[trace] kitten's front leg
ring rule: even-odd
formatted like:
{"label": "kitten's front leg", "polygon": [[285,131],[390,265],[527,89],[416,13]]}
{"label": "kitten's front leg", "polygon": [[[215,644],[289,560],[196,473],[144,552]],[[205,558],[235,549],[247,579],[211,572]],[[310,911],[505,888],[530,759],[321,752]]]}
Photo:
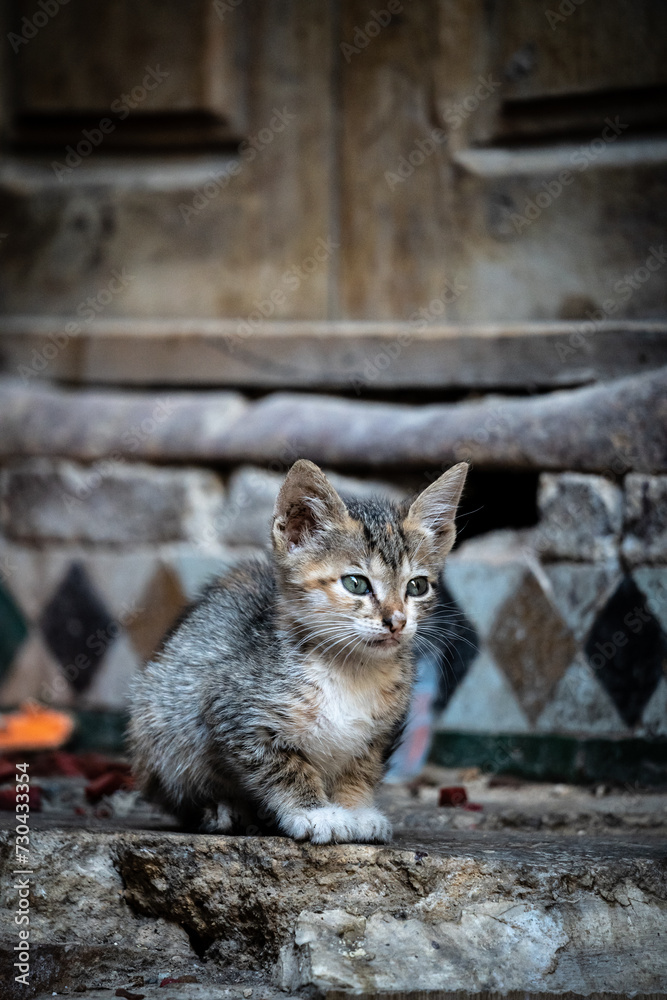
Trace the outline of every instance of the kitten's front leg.
{"label": "kitten's front leg", "polygon": [[392,828],[390,822],[374,805],[374,790],[382,775],[382,761],[379,754],[371,751],[367,757],[355,759],[337,780],[332,797],[334,801],[349,811],[354,823],[355,834],[353,840],[360,842],[389,842],[392,837]]}
{"label": "kitten's front leg", "polygon": [[282,750],[272,747],[264,756],[260,764],[253,772],[252,784],[265,806],[275,817],[279,827],[283,832],[297,840],[307,839],[316,844],[348,842],[356,839],[353,814],[327,798],[321,776],[311,764],[296,752],[286,749]]}

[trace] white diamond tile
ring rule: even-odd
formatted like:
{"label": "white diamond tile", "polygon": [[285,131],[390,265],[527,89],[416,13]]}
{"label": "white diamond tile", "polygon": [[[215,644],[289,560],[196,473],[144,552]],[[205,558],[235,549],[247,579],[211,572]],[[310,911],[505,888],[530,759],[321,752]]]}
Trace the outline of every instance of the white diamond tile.
{"label": "white diamond tile", "polygon": [[581,658],[577,658],[559,681],[554,696],[544,709],[536,723],[536,728],[538,732],[563,733],[578,735],[613,736],[628,734],[629,730],[621,718],[610,697],[598,681],[589,665]]}
{"label": "white diamond tile", "polygon": [[488,654],[482,652],[475,660],[458,686],[436,724],[436,729],[470,732],[507,733],[521,733],[530,731],[530,724],[505,676]]}

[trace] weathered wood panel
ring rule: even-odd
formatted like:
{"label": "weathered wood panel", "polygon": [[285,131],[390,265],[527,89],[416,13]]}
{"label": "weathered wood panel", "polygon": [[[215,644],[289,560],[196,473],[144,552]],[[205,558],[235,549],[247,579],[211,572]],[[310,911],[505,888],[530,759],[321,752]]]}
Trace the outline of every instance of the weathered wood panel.
{"label": "weathered wood panel", "polygon": [[[108,299],[98,310],[106,316],[248,317],[271,308],[273,316],[326,319],[330,270],[337,248],[330,245],[333,160],[331,141],[332,30],[329,7],[288,0],[277,4],[262,0],[230,9],[224,23],[247,19],[244,72],[247,95],[247,126],[238,149],[216,154],[196,152],[186,155],[108,155],[104,142],[68,172],[56,178],[50,161],[65,159],[66,148],[30,160],[6,157],[0,175],[0,214],[5,238],[0,289],[5,314],[41,311],[80,317],[89,297]],[[131,59],[111,84],[130,88],[137,83]],[[116,270],[132,277],[109,301],[105,291]],[[161,67],[179,77],[166,52]],[[197,50],[196,74],[203,72],[202,54]],[[48,33],[68,7],[42,32],[46,43]],[[207,23],[212,5],[204,4]],[[132,121],[136,110],[118,128]]]}
{"label": "weathered wood panel", "polygon": [[294,387],[344,389],[359,396],[388,389],[422,388],[435,390],[489,388],[520,389],[578,385],[667,366],[667,321],[639,321],[457,326],[347,322],[273,322],[250,328],[233,321],[203,321],[99,320],[93,324],[76,324],[76,332],[68,333],[69,322],[55,318],[27,317],[0,319],[0,370],[27,383],[45,378],[77,383],[239,386],[258,388]]}

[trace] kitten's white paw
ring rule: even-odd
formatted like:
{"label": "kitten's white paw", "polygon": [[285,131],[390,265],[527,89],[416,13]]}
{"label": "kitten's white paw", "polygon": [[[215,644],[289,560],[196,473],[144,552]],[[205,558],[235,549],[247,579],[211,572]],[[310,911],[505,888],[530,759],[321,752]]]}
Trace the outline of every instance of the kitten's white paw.
{"label": "kitten's white paw", "polygon": [[228,806],[223,803],[219,803],[216,808],[209,808],[205,809],[204,816],[199,828],[201,832],[210,833],[226,833],[232,828],[233,820],[232,814]]}
{"label": "kitten's white paw", "polygon": [[352,815],[354,820],[355,830],[354,840],[361,842],[378,842],[385,843],[392,840],[392,826],[386,817],[377,809],[372,807],[354,809]]}
{"label": "kitten's white paw", "polygon": [[281,817],[280,824],[287,834],[297,840],[309,839],[312,843],[321,844],[350,842],[356,840],[356,825],[354,815],[351,811],[334,804],[323,807],[304,810],[296,810]]}

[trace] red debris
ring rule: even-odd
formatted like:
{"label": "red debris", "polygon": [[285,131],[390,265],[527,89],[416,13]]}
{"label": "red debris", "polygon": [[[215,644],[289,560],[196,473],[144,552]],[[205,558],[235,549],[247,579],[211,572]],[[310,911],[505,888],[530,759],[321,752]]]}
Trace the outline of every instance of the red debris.
{"label": "red debris", "polygon": [[62,750],[40,753],[32,760],[30,773],[42,777],[64,776],[71,777],[78,777],[84,774],[76,755]]}
{"label": "red debris", "polygon": [[88,801],[93,804],[99,802],[104,796],[108,796],[121,789],[133,789],[134,783],[131,775],[123,771],[115,770],[108,770],[89,782],[85,790],[85,794]]}
{"label": "red debris", "polygon": [[439,806],[453,807],[464,806],[467,802],[467,794],[464,786],[446,786],[439,789]]}
{"label": "red debris", "polygon": [[[0,810],[9,811],[15,811],[17,803],[17,795],[15,787],[5,788],[0,790]],[[31,786],[27,794],[29,810],[36,812],[41,811],[41,789],[37,786]],[[26,801],[21,798],[18,802],[23,803]],[[27,793],[20,793],[22,795]]]}
{"label": "red debris", "polygon": [[483,805],[479,803],[468,802],[464,804],[463,808],[468,811],[479,812],[483,810]]}
{"label": "red debris", "polygon": [[77,762],[83,773],[87,778],[92,780],[102,776],[104,774],[111,771],[129,775],[131,771],[131,766],[127,761],[115,760],[103,754],[95,752],[87,752],[77,756]]}
{"label": "red debris", "polygon": [[0,784],[3,784],[7,782],[13,782],[16,769],[15,763],[12,762],[3,758],[0,758]]}

